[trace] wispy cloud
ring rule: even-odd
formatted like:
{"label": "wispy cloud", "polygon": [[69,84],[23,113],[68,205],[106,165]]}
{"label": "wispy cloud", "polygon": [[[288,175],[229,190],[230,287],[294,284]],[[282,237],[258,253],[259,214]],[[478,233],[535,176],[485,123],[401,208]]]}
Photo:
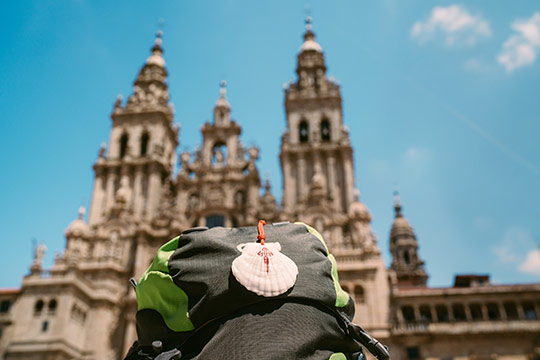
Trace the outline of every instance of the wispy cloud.
{"label": "wispy cloud", "polygon": [[494,252],[497,256],[500,262],[507,264],[514,264],[519,262],[520,258],[516,255],[515,255],[511,249],[504,247],[497,247],[493,249]]}
{"label": "wispy cloud", "polygon": [[496,58],[499,63],[504,66],[509,73],[520,67],[533,64],[537,58],[537,54],[540,49],[540,12],[535,12],[531,18],[517,20],[512,23],[513,34],[504,42],[502,51]]}
{"label": "wispy cloud", "polygon": [[491,29],[489,23],[479,15],[471,15],[463,6],[453,4],[447,7],[434,7],[429,18],[424,21],[418,21],[414,23],[411,29],[411,36],[416,39],[419,43],[424,43],[428,41],[442,37],[446,45],[450,47],[456,45],[465,45],[472,46],[481,38],[485,38],[491,36]]}
{"label": "wispy cloud", "polygon": [[472,57],[466,60],[463,64],[463,68],[466,72],[482,75],[490,75],[500,70],[499,69],[498,65],[492,61],[486,61],[481,58]]}
{"label": "wispy cloud", "polygon": [[535,243],[531,232],[527,229],[520,227],[511,227],[506,229],[503,235],[502,242],[491,249],[496,256],[500,263],[511,267],[523,273],[534,275],[540,275],[540,250]]}
{"label": "wispy cloud", "polygon": [[540,249],[534,249],[529,252],[525,260],[519,267],[519,269],[521,272],[533,275],[540,275]]}

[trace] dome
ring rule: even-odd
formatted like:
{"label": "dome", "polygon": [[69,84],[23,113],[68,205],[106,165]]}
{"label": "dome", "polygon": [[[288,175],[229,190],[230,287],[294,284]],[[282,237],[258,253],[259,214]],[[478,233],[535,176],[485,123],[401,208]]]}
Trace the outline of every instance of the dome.
{"label": "dome", "polygon": [[317,43],[314,39],[315,35],[312,31],[312,26],[311,22],[312,20],[310,16],[309,15],[306,19],[306,31],[304,35],[304,42],[301,46],[300,48],[300,52],[312,50],[322,53],[322,49],[321,45]]}
{"label": "dome", "polygon": [[163,51],[161,47],[162,41],[162,34],[161,30],[156,33],[156,37],[154,46],[152,49],[152,53],[148,59],[147,58],[146,64],[151,65],[155,65],[163,67],[165,67],[165,62],[162,56]]}
{"label": "dome", "polygon": [[371,220],[371,215],[367,207],[362,203],[358,201],[354,201],[349,207],[348,213],[349,217],[353,218],[354,219],[359,219],[369,221]]}
{"label": "dome", "polygon": [[404,218],[400,216],[396,217],[392,226],[391,233],[391,238],[398,236],[402,236],[404,235],[414,237],[414,233],[412,228],[408,221]]}
{"label": "dome", "polygon": [[319,52],[322,52],[322,46],[312,39],[308,39],[304,41],[300,48],[300,52],[312,50]]}
{"label": "dome", "polygon": [[83,237],[87,235],[89,231],[89,226],[84,222],[83,218],[85,211],[85,210],[84,206],[81,206],[79,210],[79,217],[75,220],[71,222],[67,229],[65,233],[66,236],[76,236]]}
{"label": "dome", "polygon": [[155,53],[153,53],[153,54],[149,56],[146,62],[146,64],[151,65],[157,65],[161,67],[165,67],[165,62],[161,54]]}

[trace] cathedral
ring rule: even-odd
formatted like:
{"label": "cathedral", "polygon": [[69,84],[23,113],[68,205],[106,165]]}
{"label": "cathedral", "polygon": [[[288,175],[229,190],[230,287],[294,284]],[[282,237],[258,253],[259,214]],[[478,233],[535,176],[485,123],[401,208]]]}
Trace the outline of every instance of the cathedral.
{"label": "cathedral", "polygon": [[375,237],[370,228],[371,214],[354,187],[353,151],[342,115],[342,97],[339,83],[327,76],[323,48],[316,40],[309,16],[297,57],[296,80],[284,86],[284,100],[287,126],[282,135],[279,157],[281,163],[283,196],[280,203],[274,198],[268,178],[262,180],[256,165],[260,150],[256,146],[245,147],[241,141],[242,125],[230,117],[231,105],[227,98],[226,84],[222,82],[212,113],[212,121],[201,125],[202,144],[192,152],[177,153],[181,134],[174,122],[174,112],[170,103],[161,32],[157,33],[151,53],[136,77],[132,93],[127,99],[117,98],[111,114],[112,126],[108,144],[103,144],[93,167],[95,175],[91,203],[86,222],[84,207],[65,232],[66,246],[49,270],[43,268],[44,245],[37,247],[32,265],[19,290],[0,290],[0,357],[7,360],[38,359],[118,360],[122,358],[136,338],[135,315],[137,308],[135,293],[127,280],[140,277],[149,265],[158,247],[187,229],[202,226],[254,226],[260,218],[272,222],[291,220],[308,223],[321,232],[337,261],[341,286],[355,301],[355,321],[388,346],[393,359],[465,360],[470,359],[540,360],[540,284],[492,285],[487,275],[458,275],[452,287],[432,289],[426,285],[428,276],[418,249],[416,234],[404,215],[398,193],[395,199],[395,219],[388,232],[392,263],[387,267],[384,263]]}

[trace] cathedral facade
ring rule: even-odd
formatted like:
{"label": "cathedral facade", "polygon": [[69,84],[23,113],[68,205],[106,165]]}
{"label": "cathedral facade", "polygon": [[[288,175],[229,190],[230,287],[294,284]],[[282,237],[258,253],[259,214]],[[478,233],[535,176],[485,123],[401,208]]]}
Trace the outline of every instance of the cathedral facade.
{"label": "cathedral facade", "polygon": [[355,321],[389,346],[393,359],[540,359],[540,284],[492,286],[487,276],[457,276],[453,288],[429,288],[415,233],[403,215],[399,197],[395,199],[395,219],[389,237],[392,264],[386,268],[370,225],[371,213],[359,199],[354,184],[353,152],[342,116],[342,98],[339,84],[327,76],[324,54],[321,45],[317,43],[308,17],[304,39],[297,56],[296,80],[285,87],[286,128],[281,139],[280,158],[283,182],[283,198],[279,204],[272,195],[269,180],[262,181],[256,165],[260,150],[242,145],[240,124],[231,118],[231,106],[227,99],[226,84],[222,83],[213,111],[213,120],[202,125],[202,144],[193,151],[179,154],[179,170],[175,169],[180,129],[174,125],[160,31],[148,58],[136,78],[132,94],[125,101],[119,96],[111,113],[112,127],[108,144],[103,144],[93,168],[95,175],[92,199],[87,222],[83,208],[65,232],[66,246],[49,270],[42,267],[44,246],[37,247],[34,261],[19,290],[0,290],[0,356],[4,359],[81,359],[121,359],[136,338],[135,317],[137,303],[128,279],[141,277],[159,246],[189,228],[200,226],[253,226],[259,218],[271,222],[290,220],[311,224],[322,233],[337,261],[341,285],[354,299],[356,307]]}

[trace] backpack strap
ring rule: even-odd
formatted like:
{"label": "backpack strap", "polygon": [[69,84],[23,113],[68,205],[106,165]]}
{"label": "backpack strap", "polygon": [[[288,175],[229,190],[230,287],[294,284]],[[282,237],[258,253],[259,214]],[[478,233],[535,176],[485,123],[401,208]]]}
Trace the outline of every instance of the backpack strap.
{"label": "backpack strap", "polygon": [[390,360],[390,356],[389,352],[388,347],[381,343],[376,339],[367,333],[363,328],[356,324],[352,322],[343,314],[335,309],[328,308],[333,312],[336,317],[342,321],[346,330],[347,334],[364,346],[365,348],[379,360]]}

